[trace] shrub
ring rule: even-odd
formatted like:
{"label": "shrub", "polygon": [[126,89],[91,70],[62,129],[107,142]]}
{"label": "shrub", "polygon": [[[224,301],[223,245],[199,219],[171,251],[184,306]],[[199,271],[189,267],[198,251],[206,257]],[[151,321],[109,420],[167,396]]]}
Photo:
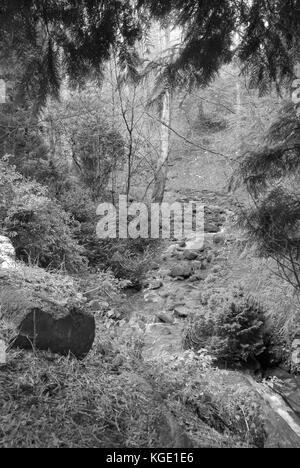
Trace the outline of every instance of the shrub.
{"label": "shrub", "polygon": [[66,212],[70,213],[73,218],[78,222],[82,224],[92,224],[95,233],[96,227],[96,211],[97,205],[92,201],[90,192],[85,188],[76,183],[76,185],[73,184],[66,189],[59,197],[59,200],[63,208]]}
{"label": "shrub", "polygon": [[208,302],[209,310],[209,314],[195,319],[190,325],[185,338],[185,343],[186,347],[196,349],[206,348],[215,358],[218,364],[222,364],[235,367],[239,366],[243,363],[249,364],[265,351],[264,318],[264,311],[260,304],[251,296],[246,297],[242,290],[237,290],[224,296],[224,291],[213,295]]}
{"label": "shrub", "polygon": [[85,121],[78,127],[72,136],[72,141],[75,142],[72,147],[73,157],[79,172],[80,177],[83,183],[91,189],[94,198],[98,199],[108,184],[110,175],[113,169],[123,157],[124,153],[124,143],[120,134],[101,122],[95,121]]}
{"label": "shrub", "polygon": [[14,106],[11,104],[6,104],[5,110],[1,109],[0,114],[1,135],[0,142],[0,157],[2,157],[7,153],[11,154],[10,159],[11,163],[16,166],[17,171],[26,177],[33,177],[40,182],[44,181],[46,176],[50,171],[49,162],[49,149],[44,139],[42,130],[37,118],[33,118],[31,106]]}
{"label": "shrub", "polygon": [[152,267],[155,254],[154,244],[149,243],[138,240],[137,242],[129,241],[114,250],[115,252],[111,259],[110,264],[112,270],[117,277],[128,280],[133,288],[139,288],[144,280],[147,273]]}
{"label": "shrub", "polygon": [[15,169],[8,164],[8,157],[4,158],[0,159],[0,220],[4,219],[6,215],[8,207],[12,204],[14,197],[14,187],[23,177],[15,171]]}
{"label": "shrub", "polygon": [[1,222],[3,230],[12,240],[18,258],[27,262],[31,261],[42,267],[50,267],[54,269],[64,266],[68,271],[77,271],[83,268],[85,264],[84,252],[75,239],[75,233],[79,228],[79,224],[74,221],[69,214],[65,212],[59,204],[48,197],[46,188],[35,182],[23,179],[16,171],[5,162],[1,160],[1,168],[5,169],[0,178],[0,191],[6,194],[6,198],[2,199]]}
{"label": "shrub", "polygon": [[116,130],[111,122],[110,116],[106,116],[104,101],[99,96],[99,90],[94,84],[90,83],[83,89],[72,92],[70,96],[63,99],[60,103],[52,102],[47,106],[46,113],[51,132],[57,142],[60,154],[66,150],[73,161],[73,167],[76,171],[77,180],[90,191],[93,200],[100,201],[107,188],[112,173],[124,165],[124,159],[125,143],[119,131]]}
{"label": "shrub", "polygon": [[95,221],[81,224],[80,241],[85,250],[85,254],[89,262],[89,266],[97,270],[102,269],[111,269],[117,278],[129,281],[132,287],[139,288],[145,277],[148,271],[152,268],[154,260],[157,254],[158,242],[153,240],[135,239],[137,240],[129,239],[124,240],[120,239],[98,239],[96,235]]}

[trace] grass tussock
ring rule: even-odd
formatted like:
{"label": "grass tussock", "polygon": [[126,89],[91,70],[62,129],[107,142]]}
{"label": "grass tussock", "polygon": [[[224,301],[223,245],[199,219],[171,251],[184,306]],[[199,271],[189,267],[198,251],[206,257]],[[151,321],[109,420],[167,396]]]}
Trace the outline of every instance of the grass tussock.
{"label": "grass tussock", "polygon": [[[100,327],[94,349],[86,360],[82,362],[45,353],[27,353],[20,351],[9,351],[6,364],[0,367],[0,447],[60,448],[147,447],[180,447],[185,444],[182,434],[186,433],[189,441],[195,447],[232,447],[257,446],[256,440],[252,436],[249,416],[237,408],[240,400],[232,399],[233,393],[229,394],[226,385],[217,392],[210,384],[216,371],[205,369],[206,365],[199,365],[199,360],[186,358],[175,362],[165,362],[158,368],[153,364],[145,363],[141,360],[139,351],[141,343],[127,338],[125,342],[113,332]],[[217,420],[226,421],[220,427]],[[236,415],[241,418],[236,425]]]}

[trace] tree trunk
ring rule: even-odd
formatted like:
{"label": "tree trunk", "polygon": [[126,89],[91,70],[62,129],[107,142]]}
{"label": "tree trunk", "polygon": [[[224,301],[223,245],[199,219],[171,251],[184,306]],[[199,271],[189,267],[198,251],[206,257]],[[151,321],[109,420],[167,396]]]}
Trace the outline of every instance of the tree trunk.
{"label": "tree trunk", "polygon": [[164,195],[168,171],[169,146],[170,138],[170,129],[169,129],[171,121],[171,97],[169,89],[163,97],[162,109],[161,122],[162,120],[161,137],[161,148],[160,157],[158,161],[153,194],[152,199],[154,203],[162,203]]}
{"label": "tree trunk", "polygon": [[[152,201],[155,203],[162,203],[163,201],[166,183],[168,172],[168,164],[170,141],[171,110],[171,90],[166,88],[162,99],[161,122],[161,145],[160,156],[158,160],[155,178],[155,182],[152,197]],[[169,30],[165,30],[165,49],[167,50],[169,46],[170,42],[170,34]]]}

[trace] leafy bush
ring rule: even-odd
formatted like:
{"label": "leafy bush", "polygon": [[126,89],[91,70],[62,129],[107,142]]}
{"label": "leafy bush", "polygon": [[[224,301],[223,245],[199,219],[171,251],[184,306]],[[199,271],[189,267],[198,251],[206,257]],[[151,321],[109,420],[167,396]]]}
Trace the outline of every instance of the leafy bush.
{"label": "leafy bush", "polygon": [[0,109],[0,123],[1,127],[0,136],[0,158],[9,152],[10,156],[10,162],[16,166],[17,171],[26,177],[33,177],[40,182],[44,181],[46,175],[50,170],[48,161],[49,159],[49,149],[44,140],[42,130],[36,117],[33,118],[32,108],[27,102],[27,106],[14,106],[11,104],[6,104],[4,111]]}
{"label": "leafy bush", "polygon": [[124,143],[119,133],[112,130],[101,122],[89,120],[81,123],[81,127],[77,127],[72,137],[74,143],[72,148],[74,160],[78,168],[81,179],[87,187],[91,189],[93,195],[97,200],[102,193],[108,183],[111,172],[113,168],[124,155]]}
{"label": "leafy bush", "polygon": [[185,338],[185,343],[186,347],[196,349],[206,348],[216,359],[217,363],[235,367],[247,363],[249,364],[265,351],[264,320],[264,311],[260,304],[250,296],[246,297],[242,290],[237,290],[230,293],[218,292],[211,297],[208,303],[209,307],[209,315],[200,317],[196,317],[190,325]]}
{"label": "leafy bush", "polygon": [[111,122],[110,115],[106,114],[104,100],[100,97],[98,87],[92,83],[88,84],[80,90],[73,91],[69,97],[65,97],[61,102],[51,102],[47,107],[46,112],[49,128],[57,143],[56,151],[60,154],[66,152],[73,161],[73,174],[76,170],[77,182],[81,183],[85,188],[89,190],[93,200],[100,200],[105,192],[110,179],[111,173],[124,165],[125,143],[120,133]]}
{"label": "leafy bush", "polygon": [[59,195],[59,200],[63,208],[66,212],[70,213],[73,218],[78,222],[82,224],[87,224],[91,223],[93,226],[93,231],[96,232],[96,211],[97,205],[92,201],[90,192],[85,188],[81,186],[77,183],[76,185],[72,184],[65,190]]}
{"label": "leafy bush", "polygon": [[156,254],[155,243],[147,242],[141,239],[136,241],[130,240],[122,244],[117,248],[114,249],[115,251],[110,261],[110,265],[115,275],[120,278],[130,281],[131,286],[135,288],[139,288],[144,280],[147,273],[151,268]]}
{"label": "leafy bush", "polygon": [[2,229],[11,239],[16,250],[17,257],[27,262],[37,263],[40,267],[50,267],[54,269],[64,267],[70,271],[77,271],[83,268],[85,264],[84,252],[75,239],[75,233],[79,228],[79,224],[74,221],[69,214],[64,211],[59,204],[48,197],[46,188],[33,181],[24,180],[15,170],[2,160],[0,180],[0,190],[4,195],[1,206],[1,219]]}
{"label": "leafy bush", "polygon": [[5,217],[7,212],[8,207],[12,204],[14,197],[14,187],[22,178],[22,176],[16,172],[14,168],[9,166],[8,161],[7,163],[7,157],[0,159],[0,218],[1,222]]}

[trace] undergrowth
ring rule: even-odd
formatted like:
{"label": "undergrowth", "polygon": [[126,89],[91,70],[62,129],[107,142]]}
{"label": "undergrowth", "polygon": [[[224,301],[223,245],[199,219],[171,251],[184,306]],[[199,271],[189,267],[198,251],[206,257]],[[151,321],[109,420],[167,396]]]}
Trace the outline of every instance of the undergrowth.
{"label": "undergrowth", "polygon": [[97,338],[91,354],[82,362],[45,353],[32,354],[19,351],[8,351],[7,364],[0,367],[0,447],[61,447],[81,448],[100,447],[159,447],[162,443],[169,447],[171,442],[163,436],[171,431],[162,415],[170,414],[186,432],[195,447],[249,447],[261,445],[262,432],[259,407],[252,395],[246,394],[246,390],[234,388],[229,389],[228,383],[222,383],[219,378],[228,374],[212,369],[208,356],[183,355],[182,359],[175,358],[158,366],[154,363],[144,363],[141,357],[142,340],[133,331],[124,338],[114,330],[107,330],[99,322]]}

